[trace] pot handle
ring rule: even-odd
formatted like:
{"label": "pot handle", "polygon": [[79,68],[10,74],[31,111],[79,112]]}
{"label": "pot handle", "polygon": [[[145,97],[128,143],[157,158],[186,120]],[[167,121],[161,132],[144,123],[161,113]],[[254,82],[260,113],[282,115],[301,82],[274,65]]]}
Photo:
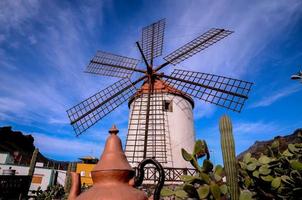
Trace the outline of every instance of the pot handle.
{"label": "pot handle", "polygon": [[159,178],[154,193],[154,200],[159,200],[160,198],[160,192],[163,187],[165,179],[165,175],[164,170],[161,164],[154,158],[147,158],[143,160],[142,160],[138,166],[137,169],[138,173],[134,180],[135,182],[135,187],[139,186],[142,184],[144,177],[144,167],[148,164],[153,164],[156,168],[159,174]]}

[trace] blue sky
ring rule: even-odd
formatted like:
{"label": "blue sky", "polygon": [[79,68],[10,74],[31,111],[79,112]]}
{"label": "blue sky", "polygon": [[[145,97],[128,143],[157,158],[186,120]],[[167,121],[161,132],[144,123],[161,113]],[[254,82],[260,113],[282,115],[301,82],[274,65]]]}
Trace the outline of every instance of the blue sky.
{"label": "blue sky", "polygon": [[[141,28],[159,19],[166,18],[166,30],[163,55],[166,55],[178,47],[211,28],[216,27],[234,30],[235,33],[197,55],[180,64],[176,68],[212,73],[247,80],[255,83],[245,106],[241,114],[231,112],[196,99],[194,113],[196,134],[198,138],[206,140],[212,152],[212,160],[216,163],[222,163],[219,138],[218,125],[219,118],[225,113],[232,117],[237,154],[241,152],[258,140],[266,140],[278,135],[285,135],[291,133],[297,128],[302,127],[302,83],[290,80],[290,76],[302,68],[302,2],[298,0],[286,0],[272,1],[266,0],[252,1],[200,1],[194,0],[174,1],[84,1],[71,1],[1,0],[0,8],[0,126],[10,125],[15,130],[20,130],[35,137],[35,143],[45,155],[53,159],[64,160],[75,160],[79,157],[87,155],[100,156],[108,130],[114,122],[120,130],[120,137],[125,141],[127,131],[128,111],[126,103],[80,137],[76,138],[68,120],[65,110],[93,94],[118,80],[89,74],[83,72],[90,59],[98,49],[135,58],[140,58],[134,43],[141,37]],[[164,72],[171,72],[174,66],[168,66]],[[162,62],[160,57],[156,62]]]}

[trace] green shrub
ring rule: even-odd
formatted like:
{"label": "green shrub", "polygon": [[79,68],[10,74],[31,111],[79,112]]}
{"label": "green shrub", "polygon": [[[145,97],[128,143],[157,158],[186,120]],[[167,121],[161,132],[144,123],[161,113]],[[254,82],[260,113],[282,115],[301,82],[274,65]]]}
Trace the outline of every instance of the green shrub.
{"label": "green shrub", "polygon": [[249,153],[245,154],[243,160],[239,162],[240,166],[239,174],[240,182],[239,182],[242,189],[247,189],[253,192],[256,199],[284,199],[293,200],[301,198],[302,190],[302,143],[288,144],[288,148],[282,152],[280,152],[280,148],[279,141],[275,140],[272,145],[268,147],[268,151],[267,155],[262,154],[258,159],[254,157]]}

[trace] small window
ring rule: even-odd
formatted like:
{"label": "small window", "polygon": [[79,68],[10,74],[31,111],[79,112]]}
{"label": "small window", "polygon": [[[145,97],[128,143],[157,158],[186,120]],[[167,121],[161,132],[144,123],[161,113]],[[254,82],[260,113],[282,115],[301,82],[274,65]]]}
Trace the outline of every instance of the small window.
{"label": "small window", "polygon": [[85,171],[81,171],[80,174],[81,177],[85,177]]}
{"label": "small window", "polygon": [[173,112],[173,104],[172,100],[164,100],[163,103],[163,110],[167,112]]}

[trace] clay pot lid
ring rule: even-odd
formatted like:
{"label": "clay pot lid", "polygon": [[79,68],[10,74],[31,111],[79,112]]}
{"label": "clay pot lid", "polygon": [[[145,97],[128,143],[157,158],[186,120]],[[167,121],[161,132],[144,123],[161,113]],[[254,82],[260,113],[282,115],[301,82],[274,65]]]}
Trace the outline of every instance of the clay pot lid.
{"label": "clay pot lid", "polygon": [[110,136],[107,138],[104,150],[102,155],[101,155],[100,159],[94,168],[93,171],[102,171],[107,170],[105,171],[112,170],[129,170],[133,171],[124,153],[122,148],[122,144],[120,138],[116,135],[119,131],[115,125],[114,124],[110,130],[109,129]]}

